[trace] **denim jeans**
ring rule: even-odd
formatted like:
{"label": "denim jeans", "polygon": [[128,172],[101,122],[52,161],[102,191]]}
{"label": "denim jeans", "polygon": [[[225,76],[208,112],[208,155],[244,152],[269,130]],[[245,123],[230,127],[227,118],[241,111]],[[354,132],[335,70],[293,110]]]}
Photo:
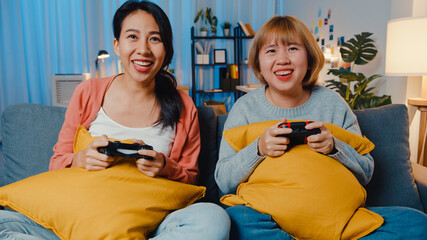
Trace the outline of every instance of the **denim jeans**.
{"label": "denim jeans", "polygon": [[380,215],[384,218],[384,224],[373,232],[365,237],[361,238],[361,240],[376,240],[385,239],[389,240],[400,239],[412,239],[410,240],[426,239],[427,229],[427,215],[420,211],[411,208],[403,207],[370,207],[368,209]]}
{"label": "denim jeans", "polygon": [[168,215],[154,232],[153,237],[149,240],[167,240],[171,239],[176,240],[225,240],[229,239],[230,223],[229,217],[223,208],[213,203],[196,203],[185,208],[174,212]]}
{"label": "denim jeans", "polygon": [[273,220],[271,216],[267,214],[263,214],[257,211],[252,208],[242,205],[237,205],[232,207],[227,208],[226,211],[229,215],[231,220],[231,224],[230,239],[235,240],[253,240],[279,240],[295,239],[281,229],[279,225]]}
{"label": "denim jeans", "polygon": [[10,211],[4,210],[0,210],[0,239],[9,240],[61,240],[57,235],[38,224],[33,221],[21,213]]}
{"label": "denim jeans", "polygon": [[[427,215],[424,213],[414,209],[403,207],[372,207],[368,209],[381,215],[384,219],[384,224],[379,228],[370,234],[360,239],[363,240],[373,240],[382,239],[380,240],[406,239],[417,240],[426,239],[427,229]],[[226,209],[226,210],[230,217],[231,221],[231,228],[230,239],[237,240],[241,239],[272,240],[295,239],[281,229],[276,222],[272,219],[270,215],[260,213],[252,208],[241,205],[237,205]]]}
{"label": "denim jeans", "polygon": [[[219,206],[212,203],[196,203],[183,209],[177,210],[169,214],[155,231],[152,235],[150,239],[157,240],[171,239],[176,240],[184,239],[222,240],[228,240],[230,225],[230,220],[226,212]],[[4,210],[0,212],[0,239],[5,240],[59,240],[59,238],[52,232],[31,220],[21,213]]]}

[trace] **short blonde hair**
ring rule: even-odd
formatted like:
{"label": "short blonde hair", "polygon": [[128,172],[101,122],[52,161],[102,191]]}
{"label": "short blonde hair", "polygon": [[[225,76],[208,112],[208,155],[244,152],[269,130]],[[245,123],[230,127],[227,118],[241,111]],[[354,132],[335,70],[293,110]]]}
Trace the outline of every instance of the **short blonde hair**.
{"label": "short blonde hair", "polygon": [[259,29],[251,45],[249,53],[249,64],[256,76],[262,84],[267,84],[260,71],[259,56],[259,51],[266,43],[272,39],[276,39],[280,42],[284,44],[292,42],[295,42],[297,36],[300,37],[307,51],[308,66],[308,70],[303,82],[303,88],[310,89],[317,84],[319,73],[323,67],[325,60],[324,56],[313,35],[303,22],[292,16],[274,16]]}

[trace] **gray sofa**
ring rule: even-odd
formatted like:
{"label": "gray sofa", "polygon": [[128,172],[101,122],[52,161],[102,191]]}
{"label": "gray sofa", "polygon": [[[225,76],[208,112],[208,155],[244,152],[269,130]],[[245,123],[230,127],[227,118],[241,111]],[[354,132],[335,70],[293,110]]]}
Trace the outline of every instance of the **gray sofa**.
{"label": "gray sofa", "polygon": [[[367,206],[385,206],[394,205],[412,207],[425,212],[427,208],[427,168],[410,162],[409,144],[408,139],[409,133],[407,109],[405,105],[394,104],[378,108],[354,111],[358,118],[363,134],[377,146],[371,153],[375,161],[375,168],[372,180],[366,187],[367,193]],[[49,159],[53,153],[52,148],[57,140],[58,133],[64,120],[65,108],[31,104],[19,104],[10,106],[3,111],[1,118],[1,129],[0,134],[1,138],[0,151],[0,186],[5,185],[48,170]],[[213,176],[218,154],[218,148],[224,123],[227,115],[215,115],[213,108],[207,106],[198,108],[201,134],[201,153],[199,158],[200,176],[200,184],[206,186],[207,190],[206,195],[201,201],[208,201],[218,203],[218,189]]]}

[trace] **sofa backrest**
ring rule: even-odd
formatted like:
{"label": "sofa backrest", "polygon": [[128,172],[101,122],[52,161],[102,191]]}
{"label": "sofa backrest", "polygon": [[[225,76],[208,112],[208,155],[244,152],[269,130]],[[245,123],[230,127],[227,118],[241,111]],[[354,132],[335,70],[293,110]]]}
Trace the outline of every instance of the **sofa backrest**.
{"label": "sofa backrest", "polygon": [[374,206],[402,206],[411,207],[423,211],[423,206],[419,196],[417,187],[415,183],[410,160],[409,135],[409,120],[407,107],[402,104],[393,104],[376,108],[360,110],[355,110],[362,133],[364,135],[375,144],[375,148],[371,153],[375,162],[374,173],[370,182],[366,187],[367,193],[367,205]]}
{"label": "sofa backrest", "polygon": [[214,175],[215,167],[218,157],[218,152],[217,127],[217,116],[213,108],[208,106],[200,106],[202,107],[197,107],[200,127],[201,143],[201,151],[198,160],[200,174],[199,175],[199,184],[206,187],[206,192],[205,197],[201,200],[204,201],[218,203],[219,199],[218,187],[214,179]]}
{"label": "sofa backrest", "polygon": [[3,181],[4,185],[9,184],[27,177],[43,172],[48,171],[50,157],[54,154],[52,149],[57,140],[58,134],[63,123],[66,109],[61,107],[56,107],[34,104],[18,104],[9,106],[3,111],[1,119],[1,130],[4,166]]}

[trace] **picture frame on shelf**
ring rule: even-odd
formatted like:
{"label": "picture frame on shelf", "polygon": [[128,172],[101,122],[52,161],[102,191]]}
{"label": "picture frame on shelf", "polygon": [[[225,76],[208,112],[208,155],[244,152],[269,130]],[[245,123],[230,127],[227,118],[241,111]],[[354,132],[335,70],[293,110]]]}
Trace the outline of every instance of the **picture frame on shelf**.
{"label": "picture frame on shelf", "polygon": [[227,58],[226,49],[214,49],[214,64],[227,64]]}

